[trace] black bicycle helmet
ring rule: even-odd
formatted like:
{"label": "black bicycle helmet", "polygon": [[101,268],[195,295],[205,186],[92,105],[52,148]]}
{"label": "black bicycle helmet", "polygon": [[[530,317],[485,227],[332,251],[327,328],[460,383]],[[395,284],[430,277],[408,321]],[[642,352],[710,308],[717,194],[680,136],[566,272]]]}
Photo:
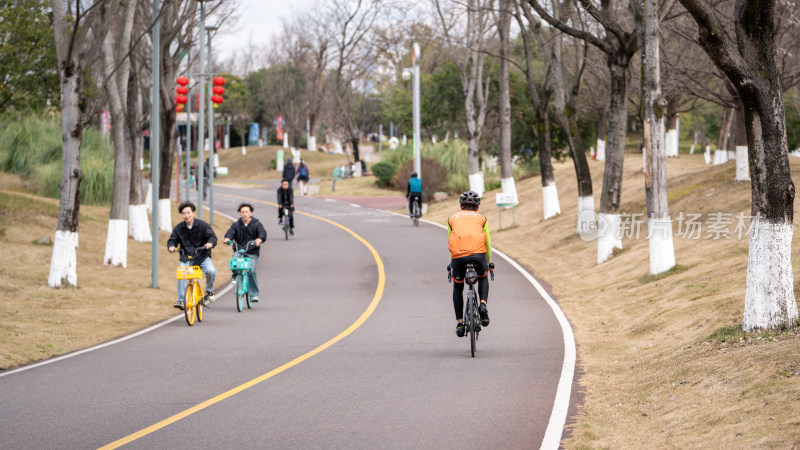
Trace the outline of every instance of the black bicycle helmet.
{"label": "black bicycle helmet", "polygon": [[417,172],[412,172],[410,176],[412,177],[410,178],[414,178],[418,176]]}
{"label": "black bicycle helmet", "polygon": [[461,205],[466,205],[479,206],[481,201],[480,196],[476,192],[472,191],[466,191],[461,195],[459,200]]}

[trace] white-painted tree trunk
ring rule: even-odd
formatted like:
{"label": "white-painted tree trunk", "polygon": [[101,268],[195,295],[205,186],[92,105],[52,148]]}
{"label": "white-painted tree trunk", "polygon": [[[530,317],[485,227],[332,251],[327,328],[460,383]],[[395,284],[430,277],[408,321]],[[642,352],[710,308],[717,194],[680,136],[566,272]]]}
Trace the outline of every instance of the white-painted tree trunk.
{"label": "white-painted tree trunk", "polygon": [[795,297],[791,257],[791,246],[793,231],[793,224],[776,224],[754,219],[751,229],[744,314],[742,326],[744,331],[748,332],[763,329],[773,329],[794,326],[798,316],[798,311]]}
{"label": "white-painted tree trunk", "polygon": [[704,154],[705,163],[708,165],[712,163],[712,159],[710,153],[710,146],[708,145],[707,144]]}
{"label": "white-painted tree trunk", "polygon": [[159,221],[159,230],[164,231],[170,232],[172,230],[171,209],[172,211],[170,199],[159,199],[158,205],[159,207],[158,215]]}
{"label": "white-painted tree trunk", "polygon": [[152,242],[152,238],[147,211],[147,207],[144,203],[140,205],[129,205],[129,236],[138,242]]}
{"label": "white-painted tree trunk", "polygon": [[314,136],[310,136],[308,139],[308,141],[307,146],[309,151],[315,151],[317,150],[316,141],[316,137]]}
{"label": "white-painted tree trunk", "polygon": [[110,219],[108,225],[107,237],[103,262],[104,265],[118,266],[127,267],[127,238],[128,220]]}
{"label": "white-painted tree trunk", "polygon": [[671,269],[675,266],[675,260],[671,219],[668,217],[659,219],[650,218],[648,221],[649,233],[650,265],[650,273],[655,275]]}
{"label": "white-painted tree trunk", "polygon": [[736,181],[750,181],[749,169],[748,150],[748,146],[736,146]]}
{"label": "white-painted tree trunk", "polygon": [[517,194],[514,177],[508,177],[506,178],[501,178],[501,189],[504,194],[513,194],[516,196]]}
{"label": "white-painted tree trunk", "polygon": [[543,214],[545,220],[551,217],[561,214],[560,206],[558,197],[557,188],[554,180],[542,189],[543,203]]}
{"label": "white-painted tree trunk", "polygon": [[64,285],[71,286],[77,286],[77,262],[76,253],[78,246],[78,232],[74,232],[57,230],[55,236],[48,280],[48,286],[51,288],[58,288]]}
{"label": "white-painted tree trunk", "polygon": [[479,196],[483,197],[484,191],[484,176],[482,172],[477,172],[479,173],[469,174],[469,180],[470,190],[475,192],[479,194]]}
{"label": "white-painted tree trunk", "polygon": [[284,132],[283,141],[283,148],[289,148],[289,143],[288,132]]}
{"label": "white-painted tree trunk", "polygon": [[589,233],[596,229],[596,221],[594,209],[594,200],[593,196],[578,197],[578,210],[576,234],[582,234]]}
{"label": "white-painted tree trunk", "polygon": [[153,188],[152,183],[148,181],[148,185],[146,189],[145,203],[148,213],[152,214],[152,200]]}
{"label": "white-painted tree trunk", "polygon": [[246,147],[245,145],[242,145],[241,152],[244,157],[247,154]]}
{"label": "white-painted tree trunk", "polygon": [[600,265],[612,256],[614,248],[622,248],[620,221],[620,214],[608,214],[600,213],[598,219],[598,257],[597,261]]}
{"label": "white-painted tree trunk", "polygon": [[601,161],[605,161],[606,144],[605,140],[598,139],[597,142],[596,160]]}
{"label": "white-painted tree trunk", "polygon": [[716,165],[722,164],[728,161],[728,154],[727,150],[722,149],[722,150],[718,149],[714,151],[713,164]]}

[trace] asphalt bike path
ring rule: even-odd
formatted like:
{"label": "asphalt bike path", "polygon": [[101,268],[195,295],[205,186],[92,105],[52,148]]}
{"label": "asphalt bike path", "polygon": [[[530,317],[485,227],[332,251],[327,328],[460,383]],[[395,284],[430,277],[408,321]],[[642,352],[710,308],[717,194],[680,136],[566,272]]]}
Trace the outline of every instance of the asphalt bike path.
{"label": "asphalt bike path", "polygon": [[[221,295],[204,316],[204,321],[189,328],[182,318],[130,340],[46,365],[0,377],[0,448],[41,447],[80,448],[124,445],[133,448],[301,448],[429,448],[449,446],[539,448],[549,424],[564,360],[564,339],[554,313],[522,274],[496,256],[496,281],[491,282],[489,308],[492,323],[481,333],[475,359],[470,357],[468,340],[456,338],[451,293],[445,270],[448,260],[445,230],[425,223],[414,229],[408,218],[343,202],[296,196],[296,236],[286,241],[277,222],[274,187],[245,190],[216,186],[215,208],[236,218],[238,203],[248,199],[269,233],[258,266],[262,302],[238,314],[231,292]],[[231,253],[222,244],[213,251]],[[322,219],[341,224],[357,235]],[[177,265],[177,258],[159,263]]]}

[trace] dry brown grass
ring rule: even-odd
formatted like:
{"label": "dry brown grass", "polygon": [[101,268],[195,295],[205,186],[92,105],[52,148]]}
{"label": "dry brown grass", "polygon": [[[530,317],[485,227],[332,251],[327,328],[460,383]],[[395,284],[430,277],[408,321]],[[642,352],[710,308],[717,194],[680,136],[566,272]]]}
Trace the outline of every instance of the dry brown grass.
{"label": "dry brown grass", "polygon": [[[46,285],[53,245],[35,245],[35,241],[46,236],[53,238],[58,212],[58,201],[6,190],[23,185],[18,177],[0,173],[3,190],[0,195],[0,294],[0,370],[77,350],[125,335],[176,315],[179,311],[171,307],[176,297],[175,269],[178,257],[167,252],[165,246],[169,233],[160,232],[159,289],[151,289],[151,244],[128,241],[128,268],[110,268],[102,264],[107,230],[108,207],[81,206],[78,258],[78,288],[51,289]],[[228,251],[213,251],[213,260],[218,272],[216,288],[222,288],[230,279],[227,268]],[[224,233],[231,222],[217,215],[214,229],[219,237]],[[172,216],[174,225],[181,218],[175,211]]]}
{"label": "dry brown grass", "polygon": [[[678,268],[660,279],[649,277],[649,246],[644,238],[623,241],[624,250],[603,265],[596,265],[596,242],[585,242],[576,235],[577,194],[572,165],[566,162],[555,167],[562,215],[543,222],[540,179],[528,179],[517,184],[521,201],[516,213],[518,228],[497,231],[497,209],[492,203],[495,191],[488,194],[490,206],[482,208],[493,226],[492,243],[532,269],[538,275],[550,283],[575,332],[581,376],[577,380],[584,397],[563,444],[569,448],[681,448],[687,447],[736,448],[769,447],[794,448],[800,440],[800,340],[795,332],[748,334],[736,333],[743,314],[748,245],[745,239],[675,239],[675,251]],[[750,215],[750,183],[734,183],[734,162],[714,167],[704,165],[701,155],[683,155],[668,162],[671,216],[675,219],[680,212],[705,214],[719,212]],[[633,213],[646,212],[641,154],[627,155],[622,197],[624,212]],[[430,206],[428,218],[443,224],[457,207],[456,200]],[[601,162],[591,161],[596,203],[598,207],[603,169]],[[793,240],[795,280],[800,280],[800,245]],[[728,341],[711,337],[717,330],[734,334]],[[800,162],[792,157],[793,178],[800,176]],[[510,225],[510,214],[504,213],[504,224]]]}

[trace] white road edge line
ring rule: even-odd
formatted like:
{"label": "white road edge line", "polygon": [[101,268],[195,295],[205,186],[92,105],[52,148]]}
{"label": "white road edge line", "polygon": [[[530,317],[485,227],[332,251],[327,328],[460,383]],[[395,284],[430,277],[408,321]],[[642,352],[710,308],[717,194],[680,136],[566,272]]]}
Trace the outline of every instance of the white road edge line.
{"label": "white road edge line", "polygon": [[[0,374],[0,378],[6,376],[63,360],[120,343],[154,330],[179,319],[185,316],[181,314],[124,337],[95,346],[57,357],[29,365],[6,372]],[[223,288],[219,295],[220,296],[224,295],[234,287],[230,283],[227,287]],[[219,212],[214,212],[233,221],[238,220],[226,214]],[[208,206],[204,206],[204,209],[208,210]]]}
{"label": "white road edge line", "polygon": [[[535,278],[524,268],[511,258],[492,246],[492,251],[496,253],[502,257],[522,274],[529,281],[545,300],[551,308],[561,327],[564,341],[564,357],[561,374],[549,423],[540,448],[545,449],[558,449],[567,418],[576,362],[576,352],[574,336],[568,320],[558,305]],[[420,219],[420,221],[445,229],[445,226],[425,219]],[[407,216],[390,211],[385,212],[407,219]]]}

